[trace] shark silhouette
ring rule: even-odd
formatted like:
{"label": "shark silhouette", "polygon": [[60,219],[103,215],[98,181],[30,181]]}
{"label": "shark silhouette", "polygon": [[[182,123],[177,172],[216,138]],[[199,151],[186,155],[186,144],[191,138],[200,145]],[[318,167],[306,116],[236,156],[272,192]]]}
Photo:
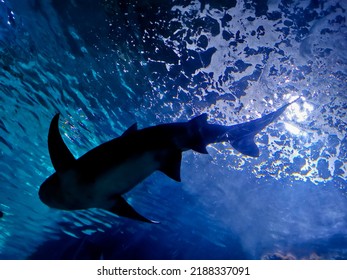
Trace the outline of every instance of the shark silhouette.
{"label": "shark silhouette", "polygon": [[181,182],[180,174],[182,151],[193,150],[203,154],[207,154],[206,146],[212,143],[229,142],[233,148],[245,155],[253,157],[259,157],[259,150],[254,141],[255,135],[280,116],[292,102],[285,105],[276,111],[257,119],[248,122],[230,126],[211,124],[207,123],[207,114],[200,115],[187,122],[163,124],[142,129],[138,129],[136,123],[130,127],[119,137],[98,146],[77,159],[72,154],[64,143],[60,133],[58,124],[59,118],[59,113],[54,116],[50,125],[48,137],[48,146],[51,160],[56,172],[44,181],[39,190],[39,198],[49,207],[66,210],[75,210],[93,208],[99,208],[107,210],[117,215],[145,222],[156,223],[156,222],[146,218],[133,209],[122,196],[133,188],[157,169],[176,181]]}

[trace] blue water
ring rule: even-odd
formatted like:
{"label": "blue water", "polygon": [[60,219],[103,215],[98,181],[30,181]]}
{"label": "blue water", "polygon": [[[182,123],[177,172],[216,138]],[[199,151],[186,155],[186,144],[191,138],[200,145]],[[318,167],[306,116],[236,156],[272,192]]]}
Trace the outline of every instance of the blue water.
{"label": "blue water", "polygon": [[[0,259],[330,259],[347,259],[347,139],[346,135],[347,89],[347,5],[345,1],[296,0],[250,1],[184,0],[167,1],[65,0],[0,0]],[[142,214],[161,223],[156,225],[127,220],[96,209],[72,212],[50,209],[39,201],[37,193],[40,185],[53,171],[47,148],[47,136],[50,119],[59,111],[62,115],[60,124],[64,139],[76,158],[102,143],[119,135],[136,121],[140,128],[166,122],[185,121],[204,112],[209,113],[209,122],[230,125],[253,119],[272,111],[301,95],[300,101],[290,106],[279,120],[260,133],[257,139],[262,155],[256,159],[243,156],[225,144],[208,146],[209,156],[186,151],[182,164],[182,183],[174,182],[158,171],[126,195],[126,199]]]}

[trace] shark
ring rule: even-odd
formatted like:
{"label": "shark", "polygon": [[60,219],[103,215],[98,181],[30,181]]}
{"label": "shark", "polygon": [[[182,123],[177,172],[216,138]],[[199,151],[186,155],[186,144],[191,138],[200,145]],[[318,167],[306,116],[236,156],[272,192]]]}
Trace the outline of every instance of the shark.
{"label": "shark", "polygon": [[59,121],[60,113],[56,114],[51,121],[48,134],[48,150],[55,172],[44,181],[40,187],[38,192],[40,200],[49,207],[64,210],[80,210],[94,208],[104,209],[118,216],[149,223],[158,223],[137,212],[126,200],[123,195],[131,190],[149,176],[156,171],[161,171],[176,182],[181,182],[180,170],[183,152],[190,150],[203,154],[208,154],[206,147],[210,144],[222,142],[227,142],[241,154],[252,157],[258,157],[260,153],[259,149],[255,142],[255,136],[267,126],[278,118],[293,101],[272,112],[254,120],[234,125],[209,124],[208,115],[204,113],[188,121],[155,125],[139,130],[136,123],[131,126],[120,136],[102,144],[92,149],[76,159],[64,142],[59,130]]}

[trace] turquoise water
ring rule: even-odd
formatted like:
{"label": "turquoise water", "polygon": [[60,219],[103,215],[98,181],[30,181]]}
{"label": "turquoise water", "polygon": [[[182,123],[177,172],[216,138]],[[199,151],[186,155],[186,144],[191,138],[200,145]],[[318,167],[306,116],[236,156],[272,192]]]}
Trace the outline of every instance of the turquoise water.
{"label": "turquoise water", "polygon": [[[347,145],[346,130],[347,48],[346,5],[343,1],[183,1],[75,1],[63,0],[41,1],[0,0],[0,259],[259,259],[300,258],[347,259],[347,200],[346,165]],[[140,127],[169,122],[184,121],[205,112],[209,114],[209,122],[232,125],[256,118],[275,109],[301,95],[301,100],[288,108],[282,118],[259,134],[260,158],[244,157],[226,144],[208,146],[209,156],[186,151],[182,163],[182,183],[175,182],[160,173],[154,174],[126,195],[127,199],[141,214],[162,222],[158,225],[149,225],[117,217],[96,209],[71,212],[50,209],[40,202],[37,194],[39,186],[53,171],[47,148],[47,134],[51,119],[58,111],[62,114],[60,124],[64,140],[77,158],[94,147],[119,135],[136,121]]]}

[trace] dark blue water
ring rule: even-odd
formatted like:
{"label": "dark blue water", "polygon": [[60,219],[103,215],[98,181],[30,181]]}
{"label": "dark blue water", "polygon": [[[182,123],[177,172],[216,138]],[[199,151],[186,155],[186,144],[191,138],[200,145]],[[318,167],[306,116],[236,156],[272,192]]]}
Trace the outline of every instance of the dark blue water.
{"label": "dark blue water", "polygon": [[[346,2],[336,0],[298,0],[250,1],[178,0],[174,1],[58,0],[0,0],[0,259],[268,259],[295,258],[347,259],[347,140],[346,136],[347,88],[347,52]],[[243,156],[226,144],[208,146],[209,156],[186,151],[182,164],[182,183],[177,183],[159,173],[154,174],[126,195],[126,199],[141,213],[150,218],[161,221],[159,225],[146,224],[117,217],[97,209],[69,212],[50,209],[40,202],[37,193],[40,185],[53,171],[47,148],[47,136],[50,120],[58,110],[62,115],[60,124],[65,141],[75,156],[79,157],[92,148],[119,135],[136,121],[140,128],[161,123],[187,120],[204,112],[209,113],[209,122],[232,125],[258,117],[301,95],[301,100],[290,106],[280,120],[261,132],[257,140],[262,154],[256,159]]]}

